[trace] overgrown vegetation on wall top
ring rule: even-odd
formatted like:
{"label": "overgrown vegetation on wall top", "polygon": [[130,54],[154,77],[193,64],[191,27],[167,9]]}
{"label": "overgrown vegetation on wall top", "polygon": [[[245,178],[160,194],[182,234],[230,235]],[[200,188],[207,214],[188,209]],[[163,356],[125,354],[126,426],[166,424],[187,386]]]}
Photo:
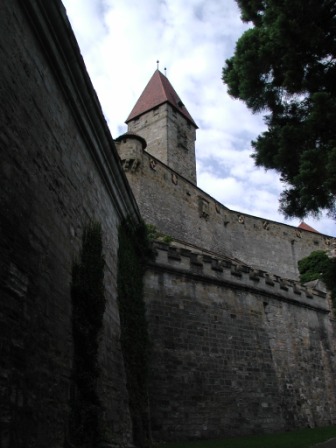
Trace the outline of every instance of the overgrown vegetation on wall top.
{"label": "overgrown vegetation on wall top", "polygon": [[301,282],[304,283],[318,279],[324,282],[330,292],[331,291],[334,308],[336,308],[336,258],[329,258],[325,251],[313,251],[309,256],[304,258],[298,262],[300,277]]}

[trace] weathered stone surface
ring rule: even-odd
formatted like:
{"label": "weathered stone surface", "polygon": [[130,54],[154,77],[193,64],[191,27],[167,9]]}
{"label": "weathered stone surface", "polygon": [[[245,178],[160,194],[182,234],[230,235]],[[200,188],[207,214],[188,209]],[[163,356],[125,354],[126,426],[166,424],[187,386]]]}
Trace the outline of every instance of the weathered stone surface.
{"label": "weathered stone surface", "polygon": [[[105,278],[107,306],[100,349],[101,378],[98,386],[105,411],[101,429],[107,446],[130,447],[132,437],[123,360],[119,340],[120,329],[116,295],[118,227],[122,219],[131,216],[136,224],[141,218],[122,167],[125,171],[145,221],[156,225],[161,232],[176,238],[172,245],[158,244],[156,260],[148,264],[145,280],[145,295],[152,351],[149,387],[153,435],[158,439],[184,439],[281,430],[296,427],[335,424],[335,333],[330,303],[325,291],[302,287],[297,282],[297,261],[314,250],[332,247],[330,238],[228,210],[195,186],[193,147],[182,150],[179,145],[180,117],[169,117],[174,111],[162,104],[151,118],[143,115],[142,120],[168,119],[172,126],[168,133],[171,146],[161,153],[161,128],[147,130],[152,150],[144,151],[143,141],[138,138],[118,142],[121,164],[62,7],[58,0],[5,0],[1,3],[0,26],[2,33],[0,43],[0,183],[0,337],[1,357],[0,380],[0,448],[63,448],[67,437],[73,352],[70,287],[72,262],[79,252],[83,227],[93,218],[101,222],[104,236]],[[191,128],[187,141],[194,142]]]}
{"label": "weathered stone surface", "polygon": [[[333,239],[328,236],[298,229],[289,225],[268,221],[266,228],[264,219],[235,212],[220,204],[181,175],[179,170],[174,171],[144,150],[141,159],[141,167],[135,172],[130,171],[126,173],[145,222],[155,225],[162,232],[173,237],[174,239],[212,251],[222,256],[227,256],[239,260],[252,267],[270,272],[285,278],[298,279],[298,261],[315,250],[327,250],[331,245]],[[176,176],[177,182],[172,181],[172,175]]]}
{"label": "weathered stone surface", "polygon": [[147,271],[145,279],[145,292],[151,340],[153,344],[150,397],[153,433],[158,439],[171,440],[181,440],[197,438],[219,438],[225,435],[244,434],[290,430],[295,427],[321,426],[335,423],[336,414],[335,393],[335,337],[329,314],[329,303],[327,297],[317,291],[311,291],[311,300],[307,291],[300,287],[302,295],[295,295],[294,282],[284,289],[276,277],[272,283],[265,283],[265,272],[254,273],[260,280],[256,283],[244,266],[240,266],[240,277],[231,268],[239,266],[217,260],[217,266],[222,265],[222,271],[213,270],[211,257],[200,256],[200,271],[194,272],[192,266],[192,257],[188,254],[189,263],[183,260],[184,256],[171,258],[162,245],[157,247],[157,258]]}
{"label": "weathered stone surface", "polygon": [[[99,387],[105,410],[106,440],[124,446],[131,442],[131,429],[123,363],[119,341],[119,318],[116,300],[117,228],[122,217],[130,213],[136,216],[136,208],[120,169],[118,159],[92,87],[84,87],[89,80],[60,2],[4,0],[1,4],[0,25],[1,30],[0,51],[1,80],[0,85],[0,159],[0,289],[1,293],[0,326],[1,367],[0,372],[0,447],[63,447],[67,432],[71,386],[72,349],[70,283],[72,263],[79,251],[83,226],[91,219],[101,221],[103,229],[106,265],[105,276],[107,307],[104,319],[104,332],[100,349],[102,375]],[[63,38],[67,41],[67,45],[60,45]]]}
{"label": "weathered stone surface", "polygon": [[139,117],[132,120],[128,123],[128,130],[142,136],[147,141],[147,151],[162,162],[194,184],[196,184],[196,168],[195,151],[196,129],[184,116],[173,108],[169,103],[165,103],[145,113]]}

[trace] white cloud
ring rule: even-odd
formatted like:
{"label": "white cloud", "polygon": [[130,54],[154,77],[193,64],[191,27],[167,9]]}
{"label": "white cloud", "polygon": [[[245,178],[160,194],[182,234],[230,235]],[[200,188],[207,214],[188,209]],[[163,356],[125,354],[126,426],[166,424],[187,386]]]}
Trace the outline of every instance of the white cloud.
{"label": "white cloud", "polygon": [[[136,0],[63,0],[83,54],[87,68],[101,103],[113,136],[116,137],[126,130],[124,122],[147,83],[156,68],[156,60],[160,59],[160,70],[167,66],[167,75],[175,89],[198,125],[196,148],[199,186],[229,208],[285,223],[284,217],[278,213],[278,201],[282,186],[276,173],[256,168],[250,156],[252,151],[250,142],[265,129],[262,117],[253,115],[242,102],[230,98],[221,79],[224,62],[233,54],[236,41],[247,27],[240,19],[240,12],[234,0],[219,1],[215,0],[147,0],[140,3]],[[324,218],[319,222],[309,219],[308,223],[321,232],[336,235],[335,225],[332,220]],[[298,225],[298,220],[289,222]]]}

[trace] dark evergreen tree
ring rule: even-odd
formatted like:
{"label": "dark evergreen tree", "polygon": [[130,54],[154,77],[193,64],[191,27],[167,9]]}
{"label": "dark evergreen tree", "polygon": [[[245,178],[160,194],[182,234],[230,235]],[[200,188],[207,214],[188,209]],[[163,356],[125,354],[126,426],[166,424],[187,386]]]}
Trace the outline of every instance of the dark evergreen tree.
{"label": "dark evergreen tree", "polygon": [[252,28],[246,31],[237,42],[234,56],[227,61],[223,71],[223,81],[228,84],[229,94],[244,101],[253,112],[266,111],[265,119],[268,129],[253,142],[255,164],[269,169],[274,169],[281,173],[281,178],[286,184],[280,200],[280,210],[287,216],[303,217],[310,214],[317,215],[323,210],[327,210],[331,216],[336,216],[336,41],[336,0],[236,0],[242,12],[242,20],[252,24]]}

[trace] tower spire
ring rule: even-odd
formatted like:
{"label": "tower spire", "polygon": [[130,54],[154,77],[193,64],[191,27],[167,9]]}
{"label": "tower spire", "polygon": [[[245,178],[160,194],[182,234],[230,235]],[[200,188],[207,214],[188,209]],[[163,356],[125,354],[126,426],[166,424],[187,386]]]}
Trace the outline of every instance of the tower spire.
{"label": "tower spire", "polygon": [[147,144],[146,152],[157,158],[173,170],[196,185],[196,165],[195,156],[196,124],[166,76],[157,69],[152,76],[131,112],[126,121],[129,133],[137,134],[146,140]]}
{"label": "tower spire", "polygon": [[156,70],[138,100],[131,112],[126,121],[127,124],[135,118],[165,103],[169,103],[177,112],[183,116],[196,128],[198,128],[196,124],[174,89],[168,79],[161,72]]}
{"label": "tower spire", "polygon": [[157,65],[157,70],[159,70],[159,62],[161,61],[158,60],[156,61]]}

